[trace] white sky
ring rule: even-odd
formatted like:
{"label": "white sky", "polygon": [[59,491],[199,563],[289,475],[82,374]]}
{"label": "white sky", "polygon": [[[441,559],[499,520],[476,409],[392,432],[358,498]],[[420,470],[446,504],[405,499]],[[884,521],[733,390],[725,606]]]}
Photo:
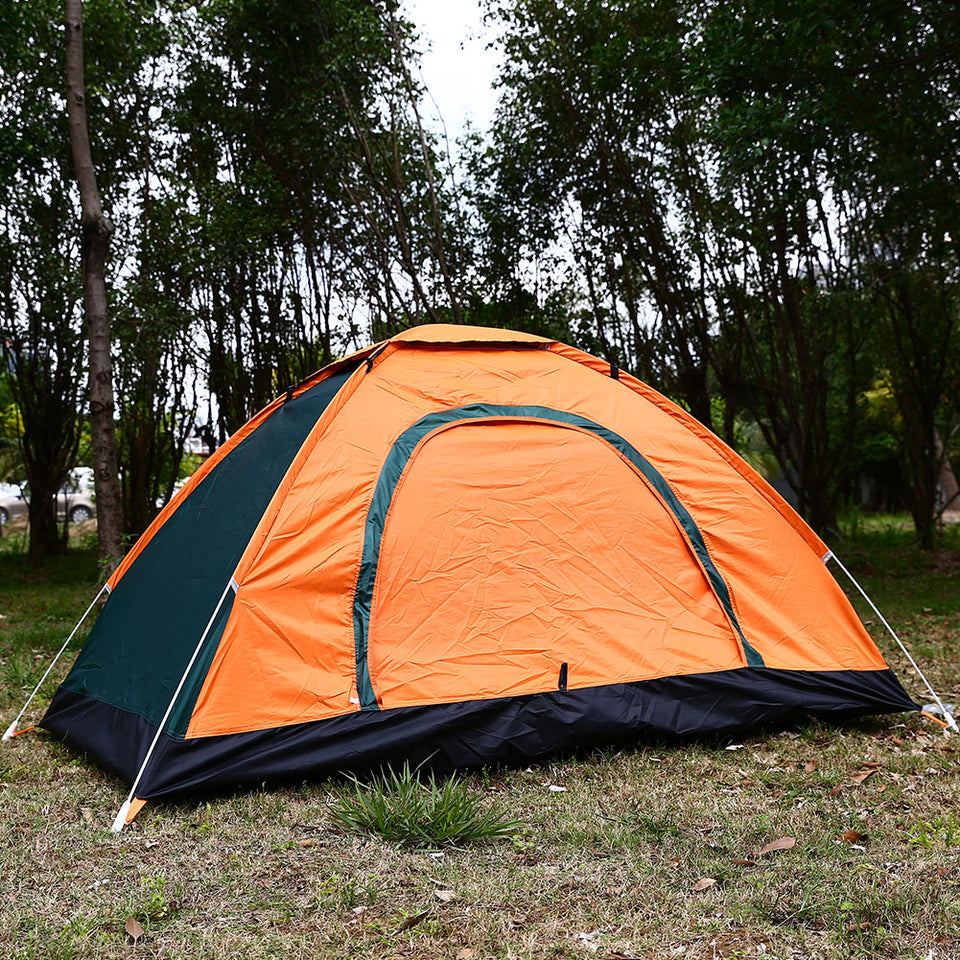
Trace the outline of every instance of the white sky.
{"label": "white sky", "polygon": [[482,9],[479,0],[405,0],[403,10],[418,27],[424,42],[425,52],[422,62],[422,77],[445,122],[449,139],[453,142],[463,133],[468,122],[478,130],[487,130],[492,119],[495,105],[495,97],[492,86],[496,70],[496,56],[486,49],[491,33],[482,23]]}

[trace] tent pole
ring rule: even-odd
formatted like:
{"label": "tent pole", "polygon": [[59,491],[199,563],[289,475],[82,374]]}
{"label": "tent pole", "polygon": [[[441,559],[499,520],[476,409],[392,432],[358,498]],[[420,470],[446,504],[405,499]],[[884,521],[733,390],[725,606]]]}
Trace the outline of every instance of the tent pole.
{"label": "tent pole", "polygon": [[960,733],[956,721],[951,713],[947,710],[942,701],[904,644],[869,596],[839,559],[832,551],[828,551],[824,559],[824,563],[828,563],[832,558],[865,600],[901,649],[911,665],[923,682],[947,721],[947,727],[956,733]]}
{"label": "tent pole", "polygon": [[22,718],[49,675],[91,611],[98,602],[104,591],[109,589],[108,583],[104,582],[97,594],[60,648],[27,700],[20,712],[7,729],[2,738],[4,742],[14,737],[17,728]]}
{"label": "tent pole", "polygon": [[119,833],[125,825],[127,815],[136,798],[136,792],[145,770],[189,674],[229,592],[237,589],[237,582],[231,577],[219,599],[172,696],[134,780],[129,793],[117,814],[111,828],[112,832]]}

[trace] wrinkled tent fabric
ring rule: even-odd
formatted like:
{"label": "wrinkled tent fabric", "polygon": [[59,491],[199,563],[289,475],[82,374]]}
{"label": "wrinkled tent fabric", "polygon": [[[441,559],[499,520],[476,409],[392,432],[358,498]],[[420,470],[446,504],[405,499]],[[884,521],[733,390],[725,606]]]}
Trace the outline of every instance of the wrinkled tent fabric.
{"label": "wrinkled tent fabric", "polygon": [[137,543],[110,581],[111,595],[72,669],[41,724],[132,783],[148,757],[136,790],[139,799],[407,761],[447,768],[532,760],[562,749],[632,739],[645,732],[687,735],[747,729],[809,717],[831,718],[915,709],[824,564],[828,548],[761,477],[691,416],[635,378],[560,342],[509,331],[438,325],[419,327],[328,367],[270,404],[209,459]]}

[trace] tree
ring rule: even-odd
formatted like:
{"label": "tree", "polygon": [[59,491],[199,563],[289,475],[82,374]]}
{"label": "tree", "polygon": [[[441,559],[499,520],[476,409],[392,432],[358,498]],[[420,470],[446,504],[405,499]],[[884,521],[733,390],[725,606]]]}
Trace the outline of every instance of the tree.
{"label": "tree", "polygon": [[383,330],[456,310],[450,265],[442,244],[446,221],[445,199],[433,149],[415,107],[419,94],[404,63],[411,54],[410,26],[398,18],[394,2],[221,0],[201,7],[185,24],[183,83],[177,97],[173,131],[180,144],[176,163],[191,194],[187,201],[199,255],[192,273],[191,303],[201,323],[210,389],[215,396],[220,440],[277,393],[333,357],[363,327]]}
{"label": "tree", "polygon": [[20,446],[30,495],[29,502],[30,537],[27,556],[36,566],[61,552],[66,547],[66,529],[57,525],[54,499],[75,462],[82,424],[79,414],[83,340],[77,337],[75,323],[79,293],[78,276],[60,271],[63,264],[56,250],[45,246],[52,236],[64,242],[63,231],[69,221],[62,197],[50,197],[48,202],[37,197],[31,208],[33,215],[29,233],[22,233],[0,258],[0,269],[11,284],[4,283],[3,313],[16,320],[4,332],[3,362],[10,374],[10,384],[23,424]]}
{"label": "tree", "polygon": [[[169,197],[152,197],[143,206],[138,232],[127,254],[133,272],[115,296],[114,329],[117,352],[116,372],[119,413],[118,439],[123,473],[121,481],[126,534],[135,537],[143,532],[172,493],[180,472],[187,437],[194,431],[200,399],[195,384],[199,360],[190,301],[189,271],[194,268],[194,257],[176,193]],[[143,172],[146,180],[153,175],[151,170]]]}
{"label": "tree", "polygon": [[940,370],[934,360],[954,357],[954,250],[933,254],[957,201],[957,9],[939,1],[905,5],[880,0],[843,8],[833,0],[668,3],[649,0],[555,3],[550,0],[490,0],[489,9],[502,23],[502,96],[490,148],[473,160],[491,290],[517,283],[519,263],[537,280],[544,259],[577,290],[605,356],[631,367],[733,440],[738,409],[755,418],[798,496],[800,510],[818,530],[831,526],[839,500],[854,488],[852,456],[866,392],[886,364],[902,407],[918,522],[930,514],[935,410],[942,410],[951,360]]}
{"label": "tree", "polygon": [[627,366],[682,401],[706,424],[711,422],[708,370],[710,313],[700,289],[695,249],[670,215],[681,199],[679,185],[694,189],[696,155],[687,137],[691,110],[682,80],[683,38],[690,28],[677,4],[660,0],[617,0],[603,5],[581,0],[559,6],[549,0],[519,0],[493,6],[504,27],[501,99],[490,145],[475,162],[474,182],[482,185],[476,202],[485,220],[492,284],[514,283],[517,264],[558,266],[582,279],[581,293],[605,357]]}
{"label": "tree", "polygon": [[[48,518],[30,527],[37,558],[60,548],[65,542],[43,490],[58,487],[76,456],[80,423],[75,386],[83,372],[77,305],[82,287],[74,259],[87,267],[86,301],[103,331],[107,288],[113,313],[111,343],[97,337],[99,360],[113,363],[115,399],[95,399],[94,410],[117,421],[127,533],[140,533],[177,479],[185,437],[196,421],[198,400],[210,389],[211,444],[222,439],[279,392],[336,356],[350,341],[423,319],[457,316],[456,257],[444,248],[451,207],[435,144],[418,119],[419,88],[405,62],[414,53],[412,33],[392,2],[219,0],[199,5],[95,0],[70,6],[75,41],[82,11],[89,26],[83,47],[73,44],[70,106],[79,133],[88,100],[87,149],[80,134],[82,259],[69,224],[72,193],[61,113],[64,64],[55,30],[63,21],[52,0],[4,6],[0,19],[5,96],[0,102],[0,175],[10,201],[1,208],[8,230],[0,239],[0,297],[6,310],[3,334],[18,362],[24,392],[31,360],[48,414],[24,400],[25,435],[38,448],[28,463],[35,508]],[[107,495],[97,494],[102,529],[109,525]],[[109,382],[104,368],[92,378],[95,388]],[[106,209],[119,226],[108,240]],[[86,91],[79,89],[76,66],[85,68]],[[69,443],[47,424],[63,426]]]}
{"label": "tree", "polygon": [[850,468],[860,412],[859,398],[876,372],[869,364],[872,315],[858,277],[848,231],[848,199],[835,189],[827,170],[832,146],[819,113],[810,107],[804,90],[830,67],[831,48],[806,35],[807,24],[799,13],[785,19],[779,7],[772,13],[759,2],[746,11],[718,4],[706,10],[689,51],[687,72],[692,92],[710,108],[701,114],[698,133],[711,157],[711,214],[707,229],[720,255],[713,258],[708,272],[720,320],[720,341],[734,339],[739,350],[738,400],[756,421],[795,493],[799,512],[821,532],[832,525],[841,496],[849,495],[855,481]]}
{"label": "tree", "polygon": [[88,324],[91,435],[98,517],[99,561],[104,575],[108,575],[119,562],[123,553],[121,506],[115,429],[110,330],[105,277],[106,265],[113,225],[103,213],[90,147],[87,120],[83,65],[83,0],[65,0],[67,104],[71,147],[81,202],[81,254],[84,306]]}
{"label": "tree", "polygon": [[[906,5],[879,0],[850,6],[819,0],[790,5],[773,0],[755,0],[742,6],[707,5],[699,48],[699,90],[717,100],[713,133],[722,147],[721,164],[735,175],[789,187],[792,180],[784,175],[800,160],[811,187],[786,194],[793,211],[815,210],[822,227],[819,246],[836,262],[870,307],[885,377],[891,383],[902,417],[902,439],[913,518],[923,546],[933,546],[938,458],[934,437],[960,385],[955,376],[958,351],[957,249],[949,238],[960,193],[957,111],[960,100],[960,75],[955,54],[960,42],[960,18],[955,5],[928,0]],[[831,222],[835,240],[826,234]]]}
{"label": "tree", "polygon": [[75,231],[71,227],[71,203],[66,189],[69,161],[62,119],[62,60],[55,52],[62,49],[60,7],[52,0],[40,0],[36,3],[8,5],[0,22],[0,70],[4,93],[0,101],[0,179],[4,200],[0,213],[0,333],[3,341],[2,362],[22,423],[21,450],[23,468],[30,492],[30,538],[28,552],[31,562],[39,565],[65,548],[65,530],[57,525],[54,497],[74,463],[80,434],[79,389],[84,366],[78,307],[80,288]]}

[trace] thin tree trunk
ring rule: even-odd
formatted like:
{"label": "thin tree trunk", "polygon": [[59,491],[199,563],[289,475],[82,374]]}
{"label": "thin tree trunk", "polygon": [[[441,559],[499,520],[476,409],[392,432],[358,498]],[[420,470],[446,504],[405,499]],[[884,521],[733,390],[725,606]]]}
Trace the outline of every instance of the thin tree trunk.
{"label": "thin tree trunk", "polygon": [[960,510],[960,487],[943,443],[938,432],[935,432],[935,448],[940,466],[938,498],[939,515],[942,519],[947,513],[955,516]]}
{"label": "thin tree trunk", "polygon": [[67,105],[72,153],[81,199],[81,250],[83,274],[83,297],[88,326],[91,439],[98,521],[99,559],[102,575],[109,576],[123,555],[122,516],[114,419],[114,403],[110,348],[110,324],[107,306],[105,268],[113,226],[103,213],[90,149],[85,101],[82,16],[82,0],[65,0]]}

